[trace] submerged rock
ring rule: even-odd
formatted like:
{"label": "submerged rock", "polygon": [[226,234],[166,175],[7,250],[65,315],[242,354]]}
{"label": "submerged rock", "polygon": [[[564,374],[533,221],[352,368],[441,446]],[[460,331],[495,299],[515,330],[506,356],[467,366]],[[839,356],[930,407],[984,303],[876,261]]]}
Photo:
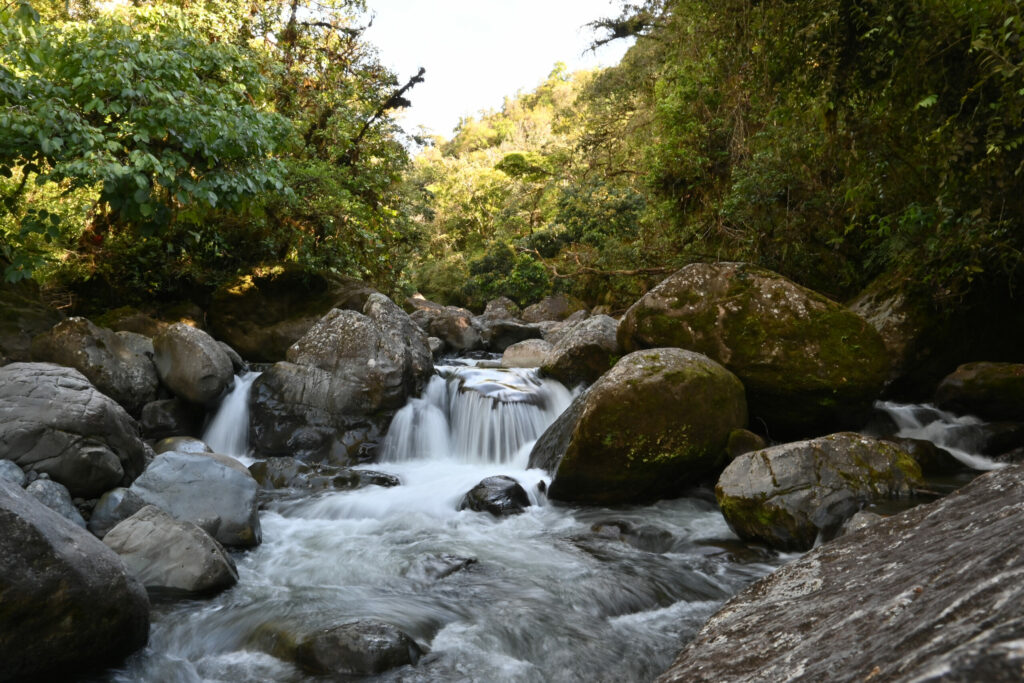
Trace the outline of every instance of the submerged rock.
{"label": "submerged rock", "polygon": [[233,383],[234,369],[230,358],[221,346],[207,333],[183,323],[177,323],[170,326],[153,340],[155,353],[154,361],[161,380],[176,396],[196,404],[207,405],[219,398]]}
{"label": "submerged rock", "polygon": [[479,512],[488,512],[497,517],[507,516],[522,513],[530,504],[529,496],[517,480],[511,477],[500,475],[485,478],[465,495],[459,506],[459,510],[471,510]]}
{"label": "submerged rock", "polygon": [[773,272],[743,263],[713,264],[692,264],[672,275],[635,303],[621,320],[617,337],[626,351],[647,347],[677,347],[704,353],[737,375],[746,387],[752,425],[766,424],[772,438],[799,436],[861,426],[889,373],[887,350],[877,332],[860,317],[836,303]]}
{"label": "submerged rock", "polygon": [[143,586],[129,574],[117,556],[92,535],[53,512],[19,488],[0,479],[0,651],[3,663],[0,681],[55,680],[80,676],[95,668],[112,665],[146,643],[149,629],[149,603]]}
{"label": "submerged rock", "polygon": [[269,458],[256,462],[249,466],[250,472],[262,488],[270,490],[295,489],[312,491],[331,490],[349,490],[371,485],[390,487],[401,485],[399,479],[389,474],[360,469],[353,469],[321,464],[312,465],[287,456]]}
{"label": "submerged rock", "polygon": [[802,551],[811,548],[820,534],[826,538],[835,534],[840,525],[868,503],[900,495],[909,495],[914,487],[923,486],[920,468],[910,455],[896,445],[851,433],[840,433],[812,440],[781,445],[741,455],[731,462],[722,473],[715,490],[717,500],[727,523],[742,539],[761,542],[783,550]]}
{"label": "submerged rock", "polygon": [[12,460],[25,471],[45,473],[68,488],[73,496],[92,498],[120,484],[129,484],[145,468],[147,448],[139,438],[137,424],[120,405],[95,389],[78,370],[44,363],[15,363],[0,368],[0,458]]}
{"label": "submerged rock", "polygon": [[381,622],[362,620],[323,630],[308,638],[299,644],[296,654],[297,663],[305,670],[313,674],[356,675],[379,674],[395,668],[416,663],[422,654],[422,650],[413,639],[393,625]]}
{"label": "submerged rock", "polygon": [[1020,642],[1024,620],[1024,546],[1014,542],[1024,521],[1024,467],[1014,466],[980,476],[963,489],[931,504],[919,506],[826,544],[775,571],[728,602],[681,652],[673,666],[658,680],[662,683],[735,681],[740,682],[798,680],[901,681],[1019,681],[1021,674]]}
{"label": "submerged rock", "polygon": [[629,354],[576,399],[540,437],[530,455],[530,466],[544,469],[555,477],[548,493],[552,499],[587,504],[637,503],[679,496],[685,487],[698,483],[702,477],[716,474],[724,463],[729,432],[745,425],[746,411],[743,388],[738,379],[713,360],[699,354],[679,349],[653,349]]}
{"label": "submerged rock", "polygon": [[621,349],[616,338],[618,322],[607,315],[596,315],[578,323],[561,336],[548,355],[542,367],[542,373],[569,386],[581,383],[592,383],[613,366],[621,354]]}
{"label": "submerged rock", "polygon": [[991,420],[1024,420],[1024,364],[978,362],[962,365],[941,381],[935,395],[936,403],[942,408],[960,414],[970,414]]}
{"label": "submerged rock", "polygon": [[159,381],[153,359],[153,344],[145,337],[126,332],[116,333],[109,329],[99,327],[83,317],[74,317],[60,322],[47,332],[36,337],[32,343],[32,360],[53,363],[77,369],[101,392],[118,402],[132,415],[138,416],[145,404],[156,399]]}
{"label": "submerged rock", "polygon": [[209,534],[193,523],[178,521],[153,505],[147,505],[111,529],[103,538],[103,542],[117,554],[131,573],[150,591],[169,593],[206,594],[217,592],[235,585],[239,578],[233,560]]}

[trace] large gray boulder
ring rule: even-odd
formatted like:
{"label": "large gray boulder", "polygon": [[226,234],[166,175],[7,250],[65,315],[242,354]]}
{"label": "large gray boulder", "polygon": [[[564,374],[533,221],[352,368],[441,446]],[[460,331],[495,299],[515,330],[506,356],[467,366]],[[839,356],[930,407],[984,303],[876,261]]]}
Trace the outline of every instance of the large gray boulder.
{"label": "large gray boulder", "polygon": [[127,485],[144,469],[146,461],[146,446],[139,438],[137,425],[124,409],[113,400],[96,390],[80,372],[71,368],[41,363],[15,363],[0,368],[0,458],[12,460],[24,470],[42,472],[68,488],[73,496],[92,498],[122,483]]}
{"label": "large gray boulder", "polygon": [[544,321],[560,321],[579,311],[586,311],[586,306],[579,300],[564,294],[555,294],[525,308],[521,316],[524,321],[532,323]]}
{"label": "large gray boulder", "polygon": [[283,360],[289,347],[304,335],[317,321],[334,308],[361,310],[374,289],[362,281],[348,277],[306,272],[293,267],[273,272],[241,276],[221,287],[213,295],[208,312],[208,321],[212,333],[226,342],[247,360],[272,363]]}
{"label": "large gray boulder", "polygon": [[0,479],[0,660],[0,681],[53,680],[75,677],[92,668],[110,666],[145,644],[148,638],[149,602],[143,586],[129,574],[117,556],[92,535],[53,512],[18,487]]}
{"label": "large gray boulder", "polygon": [[117,554],[128,569],[150,592],[178,594],[209,594],[231,587],[238,582],[238,574],[234,562],[221,546],[206,532],[194,523],[178,521],[153,505],[148,505],[117,525],[104,536],[103,542]]}
{"label": "large gray boulder", "polygon": [[943,379],[936,391],[935,398],[937,404],[942,408],[962,414],[970,414],[991,420],[1011,420],[1024,421],[1024,363],[975,362],[962,365]]}
{"label": "large gray boulder", "polygon": [[362,313],[335,309],[326,315],[288,350],[288,362],[277,363],[255,381],[251,396],[251,441],[258,456],[292,455],[309,459],[321,459],[329,455],[342,462],[355,455],[364,442],[379,437],[396,410],[403,406],[409,396],[419,392],[433,372],[432,358],[424,334],[401,309],[381,294],[372,294]]}
{"label": "large gray boulder", "polygon": [[659,679],[660,683],[787,681],[983,681],[996,683],[1021,681],[1020,644],[1024,629],[1024,546],[1015,542],[1024,523],[1024,467],[1016,466],[983,475],[958,492],[929,505],[920,506],[818,547],[748,588],[725,605],[682,650],[672,668]]}
{"label": "large gray boulder", "polygon": [[923,486],[920,467],[913,457],[898,445],[852,433],[839,433],[811,440],[780,445],[740,455],[729,464],[722,473],[715,490],[718,503],[730,527],[744,540],[762,542],[782,550],[803,551],[812,547],[819,535],[827,538],[834,534],[845,521],[868,503],[911,494],[913,488]]}
{"label": "large gray boulder", "polygon": [[72,367],[78,370],[101,392],[114,399],[134,416],[138,416],[145,404],[156,399],[159,381],[153,361],[153,347],[147,338],[129,333],[119,333],[99,327],[83,317],[74,317],[60,322],[47,332],[37,336],[33,341],[31,349],[33,360]]}
{"label": "large gray boulder", "polygon": [[653,349],[627,355],[578,398],[539,438],[530,455],[529,466],[545,469],[555,477],[548,494],[552,499],[587,504],[611,505],[645,502],[661,498],[679,497],[687,486],[699,483],[703,477],[716,474],[724,464],[729,433],[745,424],[747,410],[741,382],[719,364],[702,355],[679,349]]}
{"label": "large gray boulder", "polygon": [[553,348],[550,343],[541,339],[529,339],[509,346],[503,353],[500,365],[505,368],[531,368],[543,366]]}
{"label": "large gray boulder", "polygon": [[193,403],[207,405],[219,398],[231,386],[234,376],[234,369],[230,357],[218,343],[207,333],[183,323],[174,323],[154,339],[155,363],[160,379],[176,396]]}
{"label": "large gray boulder", "polygon": [[409,303],[417,309],[409,316],[427,335],[441,339],[452,351],[465,352],[480,349],[483,345],[481,331],[475,323],[471,312],[463,308],[452,306],[443,306],[424,299],[409,298]]}
{"label": "large gray boulder", "polygon": [[558,340],[542,366],[543,374],[558,380],[568,386],[583,383],[592,383],[613,366],[622,353],[616,337],[618,321],[606,315],[596,315],[576,324]]}
{"label": "large gray boulder", "polygon": [[625,352],[647,347],[678,347],[700,352],[723,364],[740,378],[746,387],[752,425],[765,424],[772,438],[800,437],[847,428],[859,428],[882,389],[890,369],[886,348],[877,332],[865,320],[836,303],[769,270],[741,263],[687,265],[646,294],[627,311],[619,325],[618,336]]}
{"label": "large gray boulder", "polygon": [[261,542],[257,495],[258,485],[245,467],[232,458],[220,455],[169,452],[157,456],[146,470],[130,487],[129,491],[147,504],[154,505],[179,520],[195,523],[225,546],[234,547],[253,547]]}

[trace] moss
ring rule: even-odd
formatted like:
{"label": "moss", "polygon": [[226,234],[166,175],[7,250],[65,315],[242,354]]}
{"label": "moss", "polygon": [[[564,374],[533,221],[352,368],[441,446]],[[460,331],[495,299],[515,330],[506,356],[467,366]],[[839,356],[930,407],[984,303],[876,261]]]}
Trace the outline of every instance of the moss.
{"label": "moss", "polygon": [[743,540],[763,542],[780,549],[790,551],[805,551],[811,548],[817,536],[817,530],[811,523],[797,519],[784,510],[772,504],[763,496],[755,500],[725,496],[720,489],[716,488],[716,497],[721,512],[732,530]]}

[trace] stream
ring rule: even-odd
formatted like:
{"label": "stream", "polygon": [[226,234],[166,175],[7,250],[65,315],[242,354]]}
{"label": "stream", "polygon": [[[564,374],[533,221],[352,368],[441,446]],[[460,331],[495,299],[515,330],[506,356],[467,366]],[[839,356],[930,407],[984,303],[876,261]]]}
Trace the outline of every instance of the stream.
{"label": "stream", "polygon": [[[241,578],[237,586],[209,600],[155,602],[149,645],[103,681],[317,681],[292,664],[260,650],[258,634],[269,627],[301,634],[363,618],[390,622],[406,632],[429,652],[417,664],[365,679],[377,681],[649,681],[668,668],[678,649],[725,600],[793,557],[738,542],[710,497],[686,498],[618,509],[568,507],[547,502],[539,485],[548,479],[542,471],[526,469],[531,444],[570,402],[573,395],[557,382],[540,379],[535,370],[503,370],[468,361],[447,361],[422,394],[398,413],[381,447],[380,461],[364,468],[398,476],[402,485],[273,498],[261,513],[263,545],[235,556]],[[512,476],[526,488],[534,505],[522,514],[504,518],[457,509],[462,496],[483,478],[500,474]],[[238,377],[235,396],[227,398],[205,434],[211,445],[248,463],[246,395],[256,374]],[[894,404],[879,404],[905,430],[924,429],[906,421],[925,412]]]}

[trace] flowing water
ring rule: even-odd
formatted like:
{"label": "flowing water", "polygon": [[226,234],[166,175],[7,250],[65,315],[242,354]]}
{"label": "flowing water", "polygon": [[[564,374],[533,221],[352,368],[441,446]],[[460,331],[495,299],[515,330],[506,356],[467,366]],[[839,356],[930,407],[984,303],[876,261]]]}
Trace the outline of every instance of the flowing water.
{"label": "flowing water", "polygon": [[986,471],[995,469],[1005,466],[977,453],[982,437],[982,428],[985,423],[980,419],[971,415],[959,416],[927,404],[902,404],[891,402],[878,402],[875,407],[891,417],[898,429],[895,436],[929,441],[946,450],[972,470]]}
{"label": "flowing water", "polygon": [[[149,646],[107,679],[119,681],[311,681],[290,663],[267,654],[258,634],[270,628],[304,633],[362,618],[390,621],[430,651],[416,666],[398,669],[370,680],[411,681],[648,681],[668,667],[679,645],[726,599],[787,559],[737,542],[712,501],[694,498],[620,509],[563,507],[548,503],[538,487],[545,473],[526,469],[530,444],[572,399],[567,389],[528,370],[503,370],[453,365],[441,368],[423,394],[398,413],[382,448],[382,461],[367,468],[399,476],[402,486],[367,488],[273,501],[261,515],[264,544],[237,556],[240,584],[212,599],[156,604]],[[501,519],[457,508],[462,496],[484,477],[499,474],[514,476],[536,503],[523,514]],[[216,422],[240,421],[243,402],[226,401]]]}
{"label": "flowing water", "polygon": [[214,452],[242,459],[248,458],[249,445],[248,441],[249,421],[248,398],[253,383],[262,373],[250,371],[235,377],[233,390],[222,401],[218,411],[205,430],[202,439]]}

